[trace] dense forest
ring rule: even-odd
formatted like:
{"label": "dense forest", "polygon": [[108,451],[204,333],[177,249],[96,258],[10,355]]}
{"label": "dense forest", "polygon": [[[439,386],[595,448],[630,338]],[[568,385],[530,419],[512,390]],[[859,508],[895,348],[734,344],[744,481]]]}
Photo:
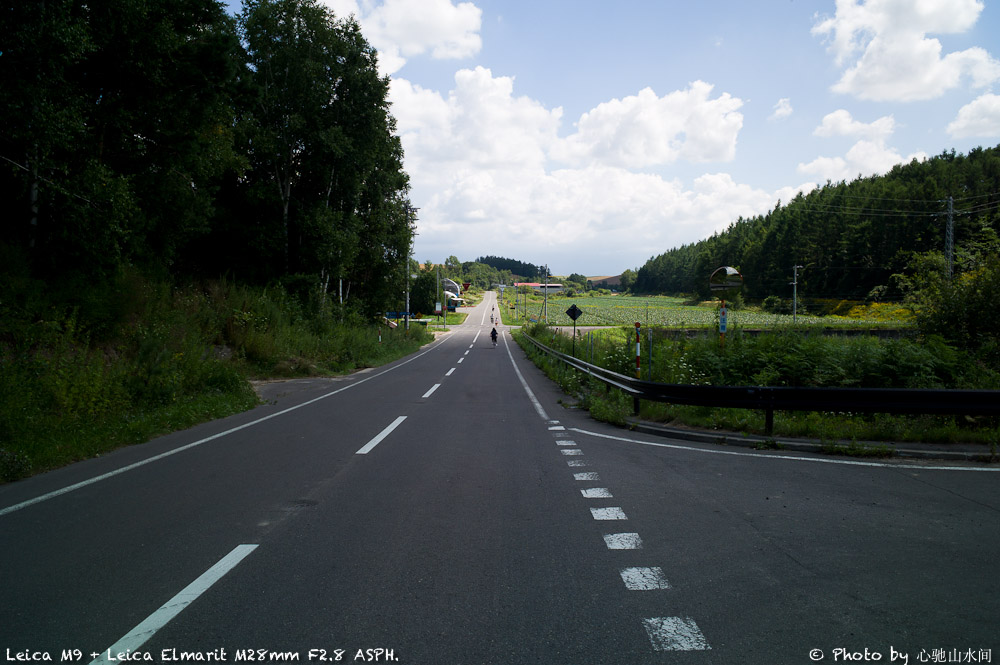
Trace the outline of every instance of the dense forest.
{"label": "dense forest", "polygon": [[714,269],[725,264],[739,268],[745,279],[744,297],[759,301],[771,295],[790,299],[796,265],[800,300],[824,299],[875,300],[900,300],[906,295],[900,287],[916,267],[915,256],[929,252],[945,253],[949,215],[953,223],[954,271],[959,273],[975,269],[977,262],[994,250],[1000,223],[1000,147],[974,150],[967,155],[945,153],[933,158],[894,167],[888,174],[826,185],[776,207],[765,215],[734,221],[726,231],[656,256],[638,270],[633,291],[640,293],[687,293],[709,298],[708,277]]}
{"label": "dense forest", "polygon": [[513,275],[528,280],[543,277],[544,266],[538,266],[513,259],[493,256],[478,257],[475,262],[487,265],[502,271],[507,271]]}
{"label": "dense forest", "polygon": [[325,301],[328,293],[341,293],[353,312],[368,317],[393,305],[403,288],[414,223],[401,147],[387,101],[388,79],[378,76],[375,50],[365,41],[355,20],[337,17],[315,0],[246,0],[238,17],[229,16],[216,0],[49,0],[8,3],[0,13],[0,192],[4,202],[5,232],[0,238],[0,283],[5,284],[5,306],[40,288],[61,287],[65,297],[133,270],[167,281],[227,278],[248,284],[283,284],[289,291]]}

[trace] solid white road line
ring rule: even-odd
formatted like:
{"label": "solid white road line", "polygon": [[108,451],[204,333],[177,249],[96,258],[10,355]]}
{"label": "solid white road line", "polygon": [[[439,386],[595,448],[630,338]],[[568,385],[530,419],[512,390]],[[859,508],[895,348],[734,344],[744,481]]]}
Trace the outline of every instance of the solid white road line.
{"label": "solid white road line", "polygon": [[411,362],[434,350],[440,344],[436,341],[426,350],[381,372],[363,378],[338,389],[302,403],[188,444],[106,473],[42,495],[26,501],[1,509],[0,516],[8,514],[29,506],[70,492],[129,471],[211,441],[253,426],[312,404],[372,380]]}
{"label": "solid white road line", "polygon": [[764,458],[773,460],[798,461],[840,465],[900,469],[909,469],[923,471],[961,471],[984,472],[1000,472],[1000,467],[958,466],[935,466],[900,463],[887,463],[807,457],[788,455],[727,451],[673,444],[669,444],[637,440],[589,431],[577,428],[569,428],[573,431],[596,437],[643,445],[710,454],[757,458]]}
{"label": "solid white road line", "polygon": [[543,420],[548,421],[549,417],[537,398],[531,390],[523,376],[514,359],[505,335],[504,337],[504,345],[515,372],[522,386],[533,405],[536,411]]}
{"label": "solid white road line", "polygon": [[658,651],[680,651],[707,650],[711,648],[693,619],[677,617],[656,617],[642,620],[654,649]]}
{"label": "solid white road line", "polygon": [[427,398],[432,394],[439,388],[441,384],[437,383],[439,384],[434,384],[423,396],[422,394],[422,399],[426,399]]}
{"label": "solid white road line", "polygon": [[110,662],[118,660],[117,655],[128,650],[134,651],[148,640],[159,630],[258,547],[256,544],[244,544],[238,546],[222,559],[181,591],[104,652],[100,657],[92,661],[91,665]]}
{"label": "solid white road line", "polygon": [[355,453],[357,454],[366,454],[369,452],[383,440],[407,418],[406,416],[399,416],[394,421],[375,437],[364,446]]}

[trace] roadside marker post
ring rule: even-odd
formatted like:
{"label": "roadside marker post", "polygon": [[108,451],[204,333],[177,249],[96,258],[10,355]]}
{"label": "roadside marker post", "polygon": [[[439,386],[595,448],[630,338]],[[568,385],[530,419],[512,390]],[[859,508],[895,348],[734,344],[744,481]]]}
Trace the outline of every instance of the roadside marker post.
{"label": "roadside marker post", "polygon": [[[641,326],[640,322],[635,322],[636,336],[636,366],[635,375],[637,380],[641,378],[640,365],[641,357],[640,344],[641,346],[640,337],[640,328]],[[637,395],[634,399],[634,415],[638,417],[640,410],[640,401]]]}

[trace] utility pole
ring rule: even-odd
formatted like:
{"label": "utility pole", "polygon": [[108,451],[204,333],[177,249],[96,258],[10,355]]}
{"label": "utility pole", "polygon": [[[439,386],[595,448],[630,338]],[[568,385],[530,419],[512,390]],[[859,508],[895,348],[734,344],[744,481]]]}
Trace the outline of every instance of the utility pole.
{"label": "utility pole", "polygon": [[949,196],[947,200],[948,205],[947,214],[945,245],[945,252],[947,263],[947,276],[950,282],[953,275],[954,232],[954,220],[953,197]]}
{"label": "utility pole", "polygon": [[797,270],[804,267],[800,265],[794,265],[793,268],[793,282],[790,284],[793,285],[793,326],[797,321]]}
{"label": "utility pole", "polygon": [[547,309],[548,277],[548,269],[547,264],[544,268],[544,275],[543,298],[543,315],[542,319],[547,325]]}

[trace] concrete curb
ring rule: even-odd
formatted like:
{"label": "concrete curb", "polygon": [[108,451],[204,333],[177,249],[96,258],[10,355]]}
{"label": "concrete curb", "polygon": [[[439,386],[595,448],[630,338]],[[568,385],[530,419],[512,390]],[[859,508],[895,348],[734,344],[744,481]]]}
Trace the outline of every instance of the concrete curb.
{"label": "concrete curb", "polygon": [[[713,431],[676,428],[628,417],[626,425],[634,431],[692,442],[759,449],[772,449],[776,447],[788,451],[827,453],[831,443],[808,439],[769,437],[726,431]],[[964,444],[923,444],[917,443],[899,444],[888,442],[862,442],[836,441],[831,444],[846,448],[852,446],[871,448],[888,448],[891,452],[890,458],[924,459],[994,463],[1000,462],[1000,456],[993,453],[988,445]]]}

